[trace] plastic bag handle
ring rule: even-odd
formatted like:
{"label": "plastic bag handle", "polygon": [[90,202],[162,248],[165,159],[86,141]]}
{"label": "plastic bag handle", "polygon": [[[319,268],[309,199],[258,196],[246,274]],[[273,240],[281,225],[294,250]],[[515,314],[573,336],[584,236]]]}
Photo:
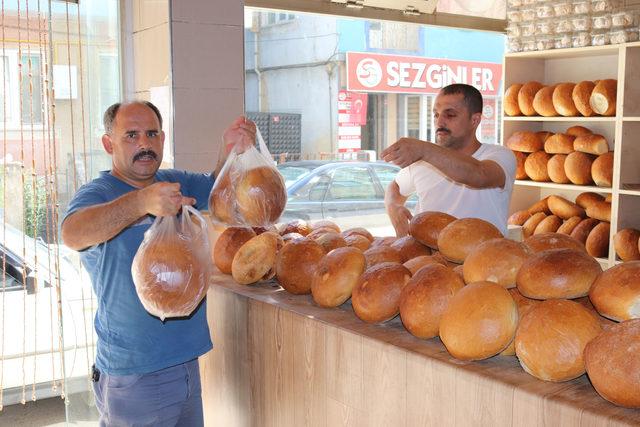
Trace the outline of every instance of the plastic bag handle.
{"label": "plastic bag handle", "polygon": [[183,212],[183,222],[188,221],[186,220],[190,221],[184,213],[187,212],[191,215],[192,215],[196,216],[199,220],[201,225],[201,228],[200,226],[201,232],[207,233],[207,222],[204,217],[198,210],[194,208],[190,205],[184,205],[182,206]]}
{"label": "plastic bag handle", "polygon": [[274,160],[269,151],[267,146],[266,145],[258,127],[256,125],[256,137],[258,144],[260,153],[261,153],[263,157],[267,160],[269,165],[273,164]]}

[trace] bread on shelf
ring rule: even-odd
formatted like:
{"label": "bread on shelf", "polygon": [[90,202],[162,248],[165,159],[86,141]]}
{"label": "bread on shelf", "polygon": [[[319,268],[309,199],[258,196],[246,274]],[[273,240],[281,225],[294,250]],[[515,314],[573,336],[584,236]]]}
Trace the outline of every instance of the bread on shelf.
{"label": "bread on shelf", "polygon": [[609,152],[609,146],[606,139],[602,135],[594,134],[586,134],[588,135],[583,135],[576,138],[573,143],[573,147],[574,151],[578,151],[595,155],[600,155]]}
{"label": "bread on shelf", "polygon": [[503,100],[504,110],[505,114],[509,116],[520,116],[522,113],[519,106],[518,101],[518,94],[520,90],[524,85],[517,83],[510,86],[505,92]]}
{"label": "bread on shelf", "polygon": [[613,177],[613,164],[614,160],[613,156],[613,152],[607,152],[597,157],[592,164],[592,168],[591,171],[593,180],[596,185],[600,187],[612,187]]}
{"label": "bread on shelf", "polygon": [[544,142],[540,135],[535,132],[529,131],[519,131],[513,133],[507,140],[505,144],[508,148],[514,151],[519,151],[529,153],[537,152],[544,149]]}
{"label": "bread on shelf", "polygon": [[533,105],[534,99],[538,91],[545,86],[539,82],[535,81],[531,81],[524,84],[518,93],[518,104],[521,111],[525,116],[533,116],[537,114],[535,109]]}
{"label": "bread on shelf", "polygon": [[533,106],[535,111],[541,116],[547,117],[551,117],[558,116],[558,113],[554,107],[553,100],[553,94],[556,86],[545,86],[538,91],[535,96],[533,102]]}
{"label": "bread on shelf", "polygon": [[579,112],[576,107],[572,97],[573,90],[576,85],[573,83],[561,83],[556,86],[552,95],[552,100],[555,110],[562,116],[577,116]]}
{"label": "bread on shelf", "polygon": [[551,155],[543,151],[537,151],[529,155],[525,161],[525,169],[526,173],[532,180],[540,182],[548,182],[550,179],[548,172],[547,164],[551,157]]}
{"label": "bread on shelf", "polygon": [[576,151],[567,155],[565,162],[565,172],[570,181],[574,184],[579,185],[587,185],[592,183],[591,168],[594,158],[594,156],[586,153]]}
{"label": "bread on shelf", "polygon": [[556,133],[551,136],[545,141],[544,146],[544,151],[551,154],[568,154],[574,151],[574,141],[576,138],[575,136],[565,133]]}
{"label": "bread on shelf", "polygon": [[596,84],[592,92],[589,100],[589,104],[592,110],[597,114],[605,116],[614,116],[616,112],[617,79],[602,79]]}
{"label": "bread on shelf", "polygon": [[571,183],[565,172],[565,162],[567,155],[565,154],[554,154],[549,160],[547,164],[548,174],[552,182],[562,184],[566,184]]}
{"label": "bread on shelf", "polygon": [[615,234],[613,239],[615,252],[622,261],[629,261],[640,260],[640,230],[629,228],[625,228],[620,230]]}
{"label": "bread on shelf", "polygon": [[595,114],[593,110],[590,105],[590,98],[593,90],[595,86],[594,82],[590,81],[582,81],[577,84],[574,88],[572,93],[572,97],[574,104],[576,108],[582,116],[589,117]]}

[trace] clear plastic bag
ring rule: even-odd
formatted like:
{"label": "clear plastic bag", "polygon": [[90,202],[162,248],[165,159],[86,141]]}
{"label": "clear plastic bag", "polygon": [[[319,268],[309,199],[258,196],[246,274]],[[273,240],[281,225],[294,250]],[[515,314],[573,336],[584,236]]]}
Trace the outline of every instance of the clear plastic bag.
{"label": "clear plastic bag", "polygon": [[209,197],[209,209],[212,220],[229,225],[239,225],[255,227],[268,227],[276,223],[284,210],[287,200],[287,195],[284,179],[275,166],[274,162],[258,129],[257,136],[259,150],[254,146],[239,154],[234,149],[229,155],[213,187]]}
{"label": "clear plastic bag", "polygon": [[180,219],[176,216],[157,217],[151,227],[145,233],[144,239],[134,258],[131,269],[133,279],[139,299],[146,310],[151,314],[161,319],[188,316],[196,309],[206,294],[211,273],[210,248],[206,220],[195,208],[184,205]]}

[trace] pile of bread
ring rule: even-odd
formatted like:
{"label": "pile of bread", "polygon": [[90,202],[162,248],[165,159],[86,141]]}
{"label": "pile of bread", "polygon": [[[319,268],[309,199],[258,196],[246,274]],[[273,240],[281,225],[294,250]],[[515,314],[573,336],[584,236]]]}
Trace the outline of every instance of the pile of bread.
{"label": "pile of bread", "polygon": [[615,251],[620,260],[625,261],[631,261],[640,260],[640,230],[632,228],[625,228],[618,231],[614,236],[613,242]]}
{"label": "pile of bread", "polygon": [[[537,234],[520,242],[504,239],[498,229],[488,222],[473,218],[457,219],[441,212],[425,212],[412,217],[409,235],[401,238],[373,236],[364,228],[343,230],[327,220],[311,224],[297,220],[268,231],[231,226],[221,234],[214,247],[213,260],[221,272],[232,274],[237,283],[248,284],[273,277],[291,294],[311,294],[316,304],[323,307],[336,307],[350,300],[355,316],[368,323],[385,322],[399,315],[404,326],[412,334],[424,340],[439,336],[450,354],[460,360],[480,360],[499,355],[516,355],[525,371],[545,381],[567,381],[588,372],[595,389],[606,399],[621,406],[640,407],[640,318],[640,291],[640,261],[624,263],[604,272],[597,261],[588,255],[583,244],[569,236],[556,233]],[[623,323],[615,324],[604,317]]]}
{"label": "pile of bread", "polygon": [[522,226],[522,233],[524,238],[539,234],[552,232],[570,236],[584,245],[590,256],[597,257],[604,257],[608,256],[611,214],[611,203],[610,194],[605,197],[595,192],[582,192],[576,198],[574,203],[561,196],[553,195],[546,197],[524,210],[517,211],[508,218],[508,224]]}
{"label": "pile of bread", "polygon": [[583,116],[588,117],[597,115],[606,116],[615,116],[616,109],[617,79],[604,79],[596,81],[584,81],[577,83],[562,83],[546,86],[534,80],[523,84],[518,83],[510,85],[505,92],[503,101],[505,114],[509,116],[543,116],[547,117],[560,116]]}
{"label": "pile of bread", "polygon": [[515,132],[506,140],[505,145],[513,151],[517,159],[516,179],[530,179],[540,182],[553,182],[563,184],[589,185],[593,183],[601,187],[611,187],[613,178],[613,151],[609,151],[609,146],[605,137],[581,126],[572,126],[563,133],[520,131]]}

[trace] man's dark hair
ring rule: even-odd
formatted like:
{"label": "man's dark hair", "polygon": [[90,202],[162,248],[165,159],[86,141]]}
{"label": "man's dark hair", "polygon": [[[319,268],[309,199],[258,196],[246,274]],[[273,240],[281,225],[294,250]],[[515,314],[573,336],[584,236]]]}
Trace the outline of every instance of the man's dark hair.
{"label": "man's dark hair", "polygon": [[483,105],[483,100],[480,91],[471,85],[463,84],[453,84],[443,87],[440,93],[447,95],[463,94],[464,102],[469,110],[470,114],[482,113]]}
{"label": "man's dark hair", "polygon": [[105,133],[110,134],[113,129],[113,123],[119,109],[122,105],[134,104],[136,103],[145,105],[151,109],[154,112],[158,119],[161,130],[162,128],[163,120],[160,112],[156,106],[152,103],[148,101],[135,101],[131,102],[123,103],[118,102],[108,107],[104,114],[103,118],[103,122]]}

